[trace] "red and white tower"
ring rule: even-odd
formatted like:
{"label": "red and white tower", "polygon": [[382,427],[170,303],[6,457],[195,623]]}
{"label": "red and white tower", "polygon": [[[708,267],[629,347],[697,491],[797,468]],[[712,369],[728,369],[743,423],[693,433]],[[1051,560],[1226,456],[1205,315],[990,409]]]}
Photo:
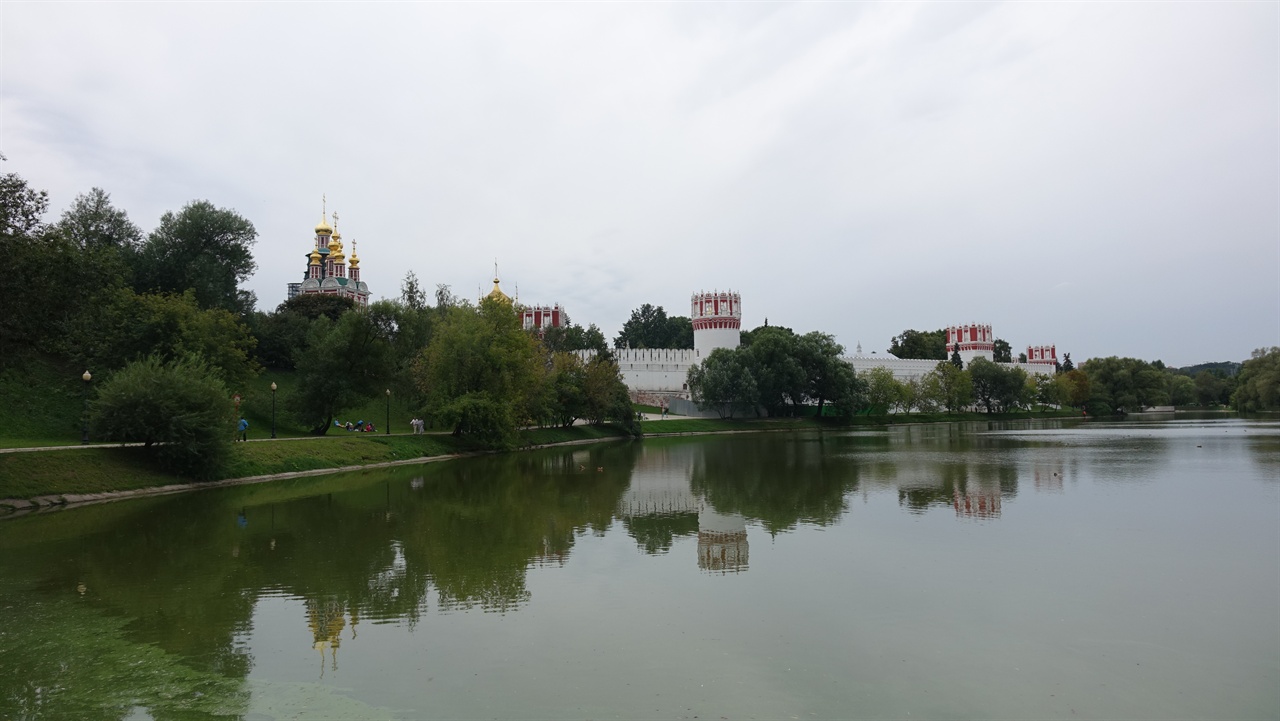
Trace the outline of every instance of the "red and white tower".
{"label": "red and white tower", "polygon": [[703,292],[692,294],[690,316],[693,328],[695,355],[699,362],[717,348],[737,348],[740,344],[741,306],[740,294],[732,291]]}
{"label": "red and white tower", "polygon": [[1032,364],[1040,364],[1057,365],[1056,349],[1056,345],[1041,345],[1039,346],[1028,346],[1026,351],[1027,363]]}
{"label": "red and white tower", "polygon": [[975,357],[982,357],[988,360],[993,360],[994,338],[991,325],[973,324],[962,325],[947,327],[947,338],[946,351],[949,357],[954,351],[959,351],[960,357],[967,366]]}

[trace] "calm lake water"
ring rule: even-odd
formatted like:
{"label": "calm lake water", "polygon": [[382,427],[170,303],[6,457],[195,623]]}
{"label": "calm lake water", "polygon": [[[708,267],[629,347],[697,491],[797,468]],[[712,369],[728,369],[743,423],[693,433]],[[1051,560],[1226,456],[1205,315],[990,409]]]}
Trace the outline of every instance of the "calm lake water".
{"label": "calm lake water", "polygon": [[846,433],[756,434],[601,444],[218,490],[111,504],[0,521],[0,718],[138,719],[619,718],[631,719],[1000,718],[1280,718],[1280,423],[1221,420],[925,425]]}

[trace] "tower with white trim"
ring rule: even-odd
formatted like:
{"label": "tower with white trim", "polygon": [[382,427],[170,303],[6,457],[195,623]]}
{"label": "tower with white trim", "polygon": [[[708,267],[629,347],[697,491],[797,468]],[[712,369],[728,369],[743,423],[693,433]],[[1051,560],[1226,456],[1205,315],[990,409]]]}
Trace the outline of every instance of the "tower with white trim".
{"label": "tower with white trim", "polygon": [[741,306],[740,294],[732,291],[718,291],[708,292],[702,291],[692,295],[690,316],[693,330],[695,355],[699,362],[717,348],[737,348],[740,344]]}

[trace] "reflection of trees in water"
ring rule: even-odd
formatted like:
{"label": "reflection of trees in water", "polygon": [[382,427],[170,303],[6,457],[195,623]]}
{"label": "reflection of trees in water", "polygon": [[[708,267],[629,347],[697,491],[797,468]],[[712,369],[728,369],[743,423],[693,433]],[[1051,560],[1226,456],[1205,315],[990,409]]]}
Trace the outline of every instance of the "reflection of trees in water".
{"label": "reflection of trees in water", "polygon": [[[529,599],[524,576],[530,564],[563,563],[578,533],[606,531],[629,476],[634,451],[627,444],[596,448],[509,455],[256,487],[242,487],[89,508],[43,517],[37,516],[0,523],[0,577],[26,589],[3,598],[35,615],[25,625],[27,655],[14,659],[8,635],[0,651],[0,717],[16,716],[8,711],[32,684],[66,693],[66,708],[109,708],[98,701],[109,687],[110,697],[148,699],[164,695],[154,684],[176,677],[198,679],[172,688],[200,688],[207,706],[233,710],[253,660],[235,640],[250,631],[255,603],[262,592],[300,597],[308,613],[297,625],[311,629],[312,643],[336,650],[342,636],[356,633],[359,619],[418,619],[433,588],[442,608],[512,609]],[[77,661],[112,653],[121,658],[135,653],[158,666],[113,672]],[[125,712],[62,713],[67,718],[120,718]],[[65,625],[84,624],[84,640],[66,636]],[[591,462],[586,472],[570,462],[575,454]],[[155,718],[172,717],[160,706],[150,709]],[[305,495],[317,488],[337,489],[322,495]],[[5,627],[19,616],[8,610]]]}
{"label": "reflection of trees in water", "polygon": [[697,445],[699,456],[692,470],[690,485],[693,492],[703,496],[718,513],[737,514],[758,521],[771,533],[792,529],[800,523],[827,525],[839,519],[846,509],[845,495],[858,487],[859,464],[842,454],[850,446],[847,438],[824,436],[791,436],[773,437],[763,435],[702,439]]}
{"label": "reflection of trees in water", "polygon": [[645,552],[651,555],[663,554],[669,551],[675,538],[697,535],[699,528],[698,514],[694,512],[666,513],[623,517],[622,522],[627,531]]}

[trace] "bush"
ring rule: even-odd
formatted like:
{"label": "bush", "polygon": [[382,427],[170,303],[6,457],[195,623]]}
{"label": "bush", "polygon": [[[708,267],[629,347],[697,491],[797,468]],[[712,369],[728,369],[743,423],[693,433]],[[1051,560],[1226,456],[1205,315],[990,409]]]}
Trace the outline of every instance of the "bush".
{"label": "bush", "polygon": [[215,477],[227,461],[234,431],[234,406],[219,375],[204,362],[190,357],[169,363],[153,356],[127,365],[104,382],[91,406],[91,422],[96,438],[125,443],[143,443],[164,468],[197,478]]}

